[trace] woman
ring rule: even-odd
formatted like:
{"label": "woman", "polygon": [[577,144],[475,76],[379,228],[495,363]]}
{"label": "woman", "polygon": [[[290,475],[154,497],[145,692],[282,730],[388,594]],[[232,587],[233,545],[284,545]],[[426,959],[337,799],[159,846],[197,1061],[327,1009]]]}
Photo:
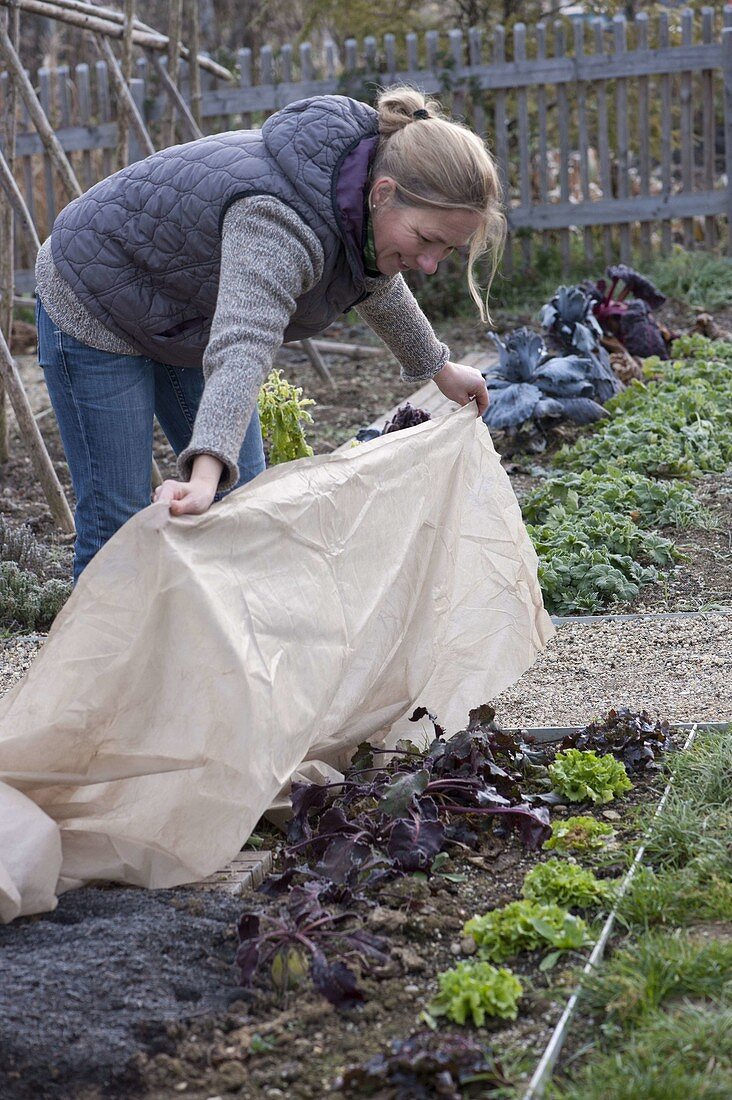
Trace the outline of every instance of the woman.
{"label": "woman", "polygon": [[217,493],[246,483],[265,467],[256,406],[257,393],[283,341],[315,336],[352,306],[397,356],[407,381],[432,378],[444,394],[462,405],[475,398],[479,415],[487,406],[487,390],[478,370],[450,362],[448,347],[439,342],[400,274],[409,269],[432,274],[452,249],[469,247],[468,281],[483,320],[487,315],[473,276],[474,260],[490,247],[494,270],[505,230],[496,167],[480,139],[460,124],[441,118],[438,105],[410,87],[382,92],[375,109],[342,96],[324,96],[293,103],[267,120],[261,130],[215,135],[159,152],[102,181],[60,213],[37,261],[39,353],[77,495],[74,579],[121,524],[150,501],[150,462],[154,413],[178,456],[179,480],[166,481],[154,494],[177,515],[206,512]]}

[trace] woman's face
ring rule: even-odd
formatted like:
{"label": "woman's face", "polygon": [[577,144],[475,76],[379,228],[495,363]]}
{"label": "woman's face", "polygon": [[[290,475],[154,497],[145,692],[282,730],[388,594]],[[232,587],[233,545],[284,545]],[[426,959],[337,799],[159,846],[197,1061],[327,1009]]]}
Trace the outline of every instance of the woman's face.
{"label": "woman's face", "polygon": [[429,206],[410,206],[396,200],[396,185],[390,177],[384,177],[374,182],[371,193],[371,211],[377,268],[385,276],[408,270],[419,270],[428,275],[434,274],[439,264],[455,249],[464,247],[479,228],[482,220],[477,212],[459,209],[447,210]]}

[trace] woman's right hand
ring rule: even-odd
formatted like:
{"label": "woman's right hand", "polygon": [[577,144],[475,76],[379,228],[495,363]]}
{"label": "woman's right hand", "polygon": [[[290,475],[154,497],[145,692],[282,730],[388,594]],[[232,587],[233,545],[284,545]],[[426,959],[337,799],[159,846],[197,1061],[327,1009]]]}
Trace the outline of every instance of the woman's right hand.
{"label": "woman's right hand", "polygon": [[201,454],[196,456],[193,462],[191,479],[187,482],[172,480],[167,480],[154,491],[153,502],[168,502],[171,515],[202,514],[208,510],[218,489],[223,463],[212,455]]}

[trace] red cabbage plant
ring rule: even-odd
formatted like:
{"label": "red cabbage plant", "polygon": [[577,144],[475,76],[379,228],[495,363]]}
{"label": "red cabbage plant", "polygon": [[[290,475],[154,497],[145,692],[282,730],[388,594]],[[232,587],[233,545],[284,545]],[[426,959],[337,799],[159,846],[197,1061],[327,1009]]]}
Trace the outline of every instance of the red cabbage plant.
{"label": "red cabbage plant", "polygon": [[489,428],[514,434],[520,431],[539,436],[539,442],[545,442],[543,435],[549,423],[564,419],[579,424],[589,424],[607,415],[601,405],[595,380],[596,366],[586,354],[573,354],[555,357],[548,353],[542,337],[527,328],[521,328],[509,333],[503,342],[493,333],[493,339],[499,350],[499,364],[483,372],[490,396],[490,404],[482,418]]}
{"label": "red cabbage plant", "polygon": [[589,359],[591,365],[590,376],[594,385],[596,401],[603,404],[624,388],[613,369],[609,353],[602,344],[603,331],[593,312],[594,299],[586,290],[579,286],[568,287],[560,286],[551,301],[544,305],[540,313],[540,321],[547,335],[550,347],[554,346],[562,354],[578,354]]}
{"label": "red cabbage plant", "polygon": [[[655,355],[662,359],[669,359],[669,354],[665,338],[656,320],[652,314],[665,303],[666,297],[651,281],[627,265],[620,264],[607,267],[606,272],[609,283],[603,278],[594,283],[585,281],[583,288],[592,299],[594,315],[605,333],[618,339],[631,355],[643,358]],[[628,295],[633,295],[629,302]]]}

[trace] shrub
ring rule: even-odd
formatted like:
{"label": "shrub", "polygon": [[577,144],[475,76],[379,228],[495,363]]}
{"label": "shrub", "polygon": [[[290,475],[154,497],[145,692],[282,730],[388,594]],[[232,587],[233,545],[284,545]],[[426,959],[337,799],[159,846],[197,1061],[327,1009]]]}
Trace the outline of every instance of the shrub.
{"label": "shrub", "polygon": [[54,619],[71,593],[71,584],[57,580],[40,581],[34,574],[19,568],[16,562],[0,562],[0,629],[13,630],[44,631],[49,629]]}

